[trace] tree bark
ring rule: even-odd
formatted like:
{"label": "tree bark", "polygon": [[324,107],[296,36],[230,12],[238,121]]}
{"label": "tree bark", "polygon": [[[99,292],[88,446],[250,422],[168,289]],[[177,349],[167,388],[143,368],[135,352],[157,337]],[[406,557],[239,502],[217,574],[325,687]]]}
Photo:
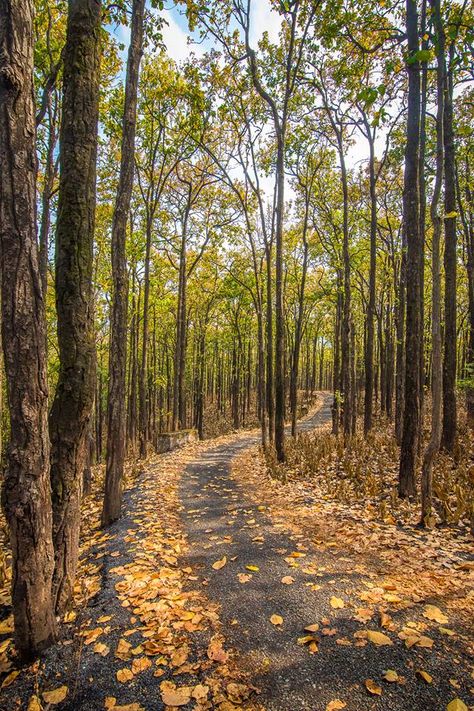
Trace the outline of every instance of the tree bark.
{"label": "tree bark", "polygon": [[444,349],[443,372],[443,414],[442,445],[445,450],[452,451],[455,443],[457,423],[456,380],[457,354],[456,355],[457,344],[456,313],[457,299],[457,278],[456,229],[455,154],[453,122],[453,85],[452,64],[454,57],[450,51],[448,70],[445,75],[444,128],[444,177],[445,239],[444,264],[445,278],[444,301]]}
{"label": "tree bark", "polygon": [[10,422],[10,435],[2,494],[2,502],[9,528],[12,556],[12,600],[16,647],[23,662],[33,658],[54,640],[55,628],[52,601],[52,580],[54,561],[50,488],[50,452],[47,417],[48,402],[45,311],[39,268],[36,235],[36,161],[33,71],[33,23],[34,9],[32,0],[0,0],[0,154],[0,248],[2,311],[2,337]]}
{"label": "tree bark", "polygon": [[442,230],[442,220],[438,213],[438,208],[441,192],[443,177],[444,141],[444,124],[445,38],[441,19],[440,0],[430,0],[433,14],[437,43],[437,135],[436,158],[436,174],[430,210],[433,227],[432,252],[432,318],[431,322],[432,332],[432,416],[430,440],[424,454],[422,468],[421,491],[421,519],[423,524],[430,525],[430,521],[432,509],[432,469],[434,458],[440,448],[442,428],[442,349],[441,326],[441,284],[440,261],[440,245]]}
{"label": "tree bark", "polygon": [[119,518],[121,509],[123,470],[126,452],[126,384],[127,338],[128,282],[126,248],[126,234],[134,177],[134,158],[138,86],[140,62],[142,53],[145,0],[133,0],[130,44],[128,56],[122,131],[121,160],[119,181],[112,226],[111,250],[112,270],[114,285],[111,320],[109,371],[108,417],[105,489],[102,513],[102,525],[106,526]]}
{"label": "tree bark", "polygon": [[52,501],[53,505],[53,538],[55,550],[55,570],[53,580],[55,613],[60,614],[71,603],[77,566],[83,462],[85,454],[85,441],[94,398],[95,364],[92,275],[96,190],[96,173],[101,16],[101,3],[97,0],[70,0],[64,61],[62,118],[60,136],[60,178],[56,238],[56,304],[58,324],[58,341],[60,362],[58,382],[50,416]]}
{"label": "tree bark", "polygon": [[408,82],[408,108],[406,138],[403,207],[404,228],[406,232],[407,248],[406,273],[406,328],[405,351],[405,388],[402,438],[400,460],[398,494],[403,498],[414,495],[416,487],[415,482],[415,471],[419,436],[420,414],[420,363],[421,329],[420,307],[422,298],[420,280],[421,241],[420,236],[419,213],[420,208],[419,191],[420,108],[420,67],[416,55],[419,49],[418,30],[418,17],[416,0],[406,0],[406,24],[408,43],[408,58],[407,62]]}
{"label": "tree bark", "polygon": [[364,433],[368,433],[372,427],[373,405],[373,392],[374,370],[373,366],[374,354],[374,325],[376,290],[376,248],[377,226],[377,209],[374,141],[371,128],[366,120],[366,129],[370,152],[369,167],[370,205],[371,209],[370,224],[370,256],[369,279],[369,297],[367,317],[367,336],[365,358],[365,391],[364,414]]}

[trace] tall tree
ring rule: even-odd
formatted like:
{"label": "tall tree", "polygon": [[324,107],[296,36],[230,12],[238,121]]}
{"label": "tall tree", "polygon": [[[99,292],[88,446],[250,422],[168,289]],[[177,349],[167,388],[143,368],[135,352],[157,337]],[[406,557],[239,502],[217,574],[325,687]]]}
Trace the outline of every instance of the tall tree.
{"label": "tall tree", "polygon": [[408,95],[403,206],[403,216],[407,247],[406,266],[406,331],[405,354],[405,388],[402,437],[399,474],[399,497],[406,497],[415,494],[415,471],[419,438],[420,418],[420,363],[421,329],[420,306],[422,298],[420,279],[420,265],[422,244],[419,219],[420,207],[419,184],[420,118],[420,78],[418,18],[417,4],[416,0],[406,0],[406,26],[408,50],[407,62],[408,84]]}
{"label": "tall tree", "polygon": [[2,316],[2,338],[10,420],[10,436],[2,495],[2,502],[9,527],[12,555],[12,597],[16,647],[23,660],[33,657],[53,641],[55,626],[52,603],[53,550],[48,425],[47,420],[46,321],[38,259],[36,227],[36,189],[35,122],[33,79],[33,1],[1,0],[0,5],[0,170],[0,249]]}
{"label": "tall tree", "polygon": [[450,43],[448,63],[445,75],[444,117],[444,178],[445,238],[444,265],[445,278],[444,301],[444,348],[443,371],[443,417],[442,446],[449,451],[453,450],[456,438],[457,420],[456,385],[457,353],[457,295],[456,291],[457,281],[456,192],[455,165],[455,151],[453,117],[453,93],[454,87],[453,76],[455,55],[454,50],[454,43]]}
{"label": "tall tree", "polygon": [[101,13],[101,2],[97,0],[69,0],[66,44],[64,55],[62,117],[60,133],[60,176],[56,233],[55,278],[59,354],[60,360],[58,381],[50,416],[52,497],[53,505],[53,538],[55,550],[55,569],[53,579],[54,606],[57,613],[61,613],[72,599],[78,553],[82,475],[88,427],[94,398],[95,364],[92,276],[96,194],[96,170],[98,114]]}
{"label": "tall tree", "polygon": [[107,525],[119,518],[121,506],[123,469],[126,450],[126,383],[127,337],[128,282],[126,251],[126,233],[133,186],[134,170],[134,157],[139,69],[142,52],[145,0],[133,0],[130,45],[128,55],[122,128],[121,162],[119,180],[113,219],[111,245],[112,271],[114,286],[112,307],[110,345],[106,477],[102,516],[102,524]]}

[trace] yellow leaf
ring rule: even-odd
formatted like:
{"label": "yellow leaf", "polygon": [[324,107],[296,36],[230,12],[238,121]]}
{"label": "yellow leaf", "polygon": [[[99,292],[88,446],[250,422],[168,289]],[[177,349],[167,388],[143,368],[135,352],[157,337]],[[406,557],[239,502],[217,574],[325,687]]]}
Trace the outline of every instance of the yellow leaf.
{"label": "yellow leaf", "polygon": [[252,572],[257,572],[259,571],[259,567],[254,565],[246,565],[246,569]]}
{"label": "yellow leaf", "polygon": [[345,604],[343,600],[340,598],[333,596],[330,600],[330,604],[332,608],[337,609],[344,608]]}
{"label": "yellow leaf", "polygon": [[289,557],[292,558],[299,558],[306,557],[306,554],[298,551],[294,551],[296,552],[292,552]]}
{"label": "yellow leaf", "polygon": [[66,697],[68,693],[68,686],[64,685],[52,690],[47,692],[43,692],[42,696],[44,700],[48,703],[53,704],[58,704],[62,702]]}
{"label": "yellow leaf", "polygon": [[284,624],[283,623],[283,619],[280,615],[276,614],[272,614],[270,618],[270,622],[275,626]]}
{"label": "yellow leaf", "polygon": [[100,617],[99,617],[97,621],[99,623],[104,623],[110,621],[112,618],[113,617],[109,615],[105,615]]}
{"label": "yellow leaf", "polygon": [[227,561],[227,557],[225,556],[223,556],[223,558],[219,560],[218,560],[212,564],[212,568],[215,570],[219,570],[223,568],[226,565]]}
{"label": "yellow leaf", "polygon": [[100,655],[104,657],[108,655],[110,651],[110,648],[106,645],[102,643],[99,642],[94,645],[93,649],[94,653],[100,654]]}
{"label": "yellow leaf", "polygon": [[9,617],[1,622],[0,623],[0,635],[9,634],[13,632],[14,628],[13,616],[11,614]]}
{"label": "yellow leaf", "polygon": [[294,582],[294,578],[291,576],[284,576],[281,580],[282,583],[288,585],[293,584]]}
{"label": "yellow leaf", "polygon": [[452,211],[446,214],[445,213],[444,219],[448,219],[457,217],[457,211]]}
{"label": "yellow leaf", "polygon": [[370,694],[380,696],[382,693],[382,688],[375,683],[376,682],[371,679],[367,679],[364,683],[366,688]]}
{"label": "yellow leaf", "polygon": [[440,624],[446,624],[448,621],[448,617],[437,607],[433,605],[426,605],[423,614],[425,618],[436,622]]}
{"label": "yellow leaf", "polygon": [[104,706],[107,711],[115,707],[116,703],[116,698],[114,697],[106,697]]}
{"label": "yellow leaf", "polygon": [[117,680],[121,683],[124,683],[133,679],[134,675],[130,668],[122,668],[116,672],[116,676]]}
{"label": "yellow leaf", "polygon": [[461,699],[457,698],[455,698],[449,703],[447,707],[447,711],[468,711],[468,707],[466,705]]}
{"label": "yellow leaf", "polygon": [[200,684],[199,684],[194,687],[194,688],[191,695],[194,699],[199,701],[200,700],[207,699],[207,698],[209,691],[209,686]]}
{"label": "yellow leaf", "polygon": [[416,675],[423,679],[426,683],[431,684],[433,679],[431,675],[425,671],[423,670],[416,670]]}
{"label": "yellow leaf", "polygon": [[181,689],[172,687],[171,683],[165,686],[166,682],[164,682],[161,687],[161,695],[163,703],[168,706],[180,707],[188,704],[191,698],[191,694],[188,686]]}
{"label": "yellow leaf", "polygon": [[300,637],[297,639],[297,643],[301,645],[310,644],[308,643],[315,642],[317,638],[313,635],[307,635]]}
{"label": "yellow leaf", "polygon": [[398,673],[396,671],[388,669],[383,675],[383,677],[386,681],[391,682],[397,682],[399,679]]}
{"label": "yellow leaf", "polygon": [[378,646],[391,645],[393,644],[392,640],[388,636],[383,633],[377,631],[369,630],[367,633],[367,639],[373,643]]}
{"label": "yellow leaf", "polygon": [[151,661],[146,657],[142,657],[133,660],[132,665],[132,673],[135,675],[146,670],[151,667]]}
{"label": "yellow leaf", "polygon": [[347,706],[347,704],[339,699],[334,699],[328,703],[326,707],[326,711],[339,711]]}
{"label": "yellow leaf", "polygon": [[29,700],[27,711],[42,711],[42,706],[40,702],[39,698],[35,693]]}
{"label": "yellow leaf", "polygon": [[432,648],[434,643],[434,641],[430,638],[426,636],[422,636],[417,640],[416,644],[417,646],[425,648]]}
{"label": "yellow leaf", "polygon": [[70,611],[66,613],[64,617],[64,622],[67,623],[71,623],[75,621],[77,616],[76,612],[74,611]]}
{"label": "yellow leaf", "polygon": [[6,677],[5,678],[2,683],[1,688],[5,688],[11,685],[15,679],[16,679],[20,672],[17,670],[18,671],[13,671]]}
{"label": "yellow leaf", "polygon": [[317,632],[319,629],[319,624],[312,624],[305,627],[304,630],[308,632]]}
{"label": "yellow leaf", "polygon": [[247,583],[250,579],[251,581],[252,576],[248,574],[242,573],[238,573],[238,575],[237,576],[240,583]]}

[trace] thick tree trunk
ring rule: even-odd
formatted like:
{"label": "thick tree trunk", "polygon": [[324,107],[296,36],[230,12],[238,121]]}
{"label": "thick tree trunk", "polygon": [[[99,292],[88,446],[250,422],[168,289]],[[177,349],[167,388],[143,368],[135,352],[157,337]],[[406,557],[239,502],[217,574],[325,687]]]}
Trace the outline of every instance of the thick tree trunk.
{"label": "thick tree trunk", "polygon": [[453,88],[452,63],[454,58],[450,51],[449,66],[445,76],[444,129],[444,177],[445,239],[444,264],[445,278],[444,301],[444,349],[443,372],[443,412],[442,447],[451,452],[455,445],[457,423],[456,380],[457,354],[457,330],[456,326],[457,296],[456,290],[457,286],[456,222],[455,161],[455,152],[453,122]]}
{"label": "thick tree trunk", "polygon": [[32,0],[0,0],[0,7],[0,184],[0,249],[2,316],[2,337],[10,422],[10,436],[7,453],[7,465],[3,481],[2,502],[9,528],[12,556],[12,600],[16,648],[22,660],[28,661],[53,642],[55,630],[52,600],[52,579],[54,562],[50,489],[50,448],[48,434],[47,411],[46,322],[38,260],[35,211],[36,199],[35,120],[33,78],[33,23],[34,9]]}
{"label": "thick tree trunk", "polygon": [[126,232],[133,185],[137,98],[140,60],[142,53],[145,0],[134,0],[132,9],[131,34],[128,57],[122,129],[121,160],[120,173],[112,226],[111,250],[112,270],[114,284],[111,319],[109,370],[108,418],[105,490],[102,513],[102,525],[106,526],[119,518],[121,509],[123,468],[126,452],[126,384],[127,338],[128,284],[126,249]]}
{"label": "thick tree trunk", "polygon": [[70,0],[64,61],[62,118],[60,137],[60,173],[56,241],[56,300],[60,362],[58,382],[50,416],[52,497],[53,505],[53,536],[55,551],[55,567],[53,590],[56,613],[61,613],[72,599],[77,564],[80,518],[80,507],[85,441],[94,398],[95,364],[92,275],[96,190],[96,171],[101,17],[101,3],[96,0]]}
{"label": "thick tree trunk", "polygon": [[420,306],[422,298],[420,280],[421,241],[419,219],[419,160],[420,138],[420,83],[419,64],[415,56],[419,48],[418,33],[418,17],[416,0],[406,0],[406,22],[408,42],[408,108],[406,138],[403,208],[403,216],[407,242],[406,281],[405,387],[403,425],[398,490],[400,497],[412,496],[415,492],[415,471],[418,447],[420,419],[420,368],[421,322]]}
{"label": "thick tree trunk", "polygon": [[46,300],[47,287],[48,283],[48,264],[49,236],[51,217],[51,198],[56,172],[56,165],[54,155],[57,140],[56,129],[56,120],[50,105],[48,108],[48,136],[43,190],[41,200],[41,218],[39,236],[39,243],[40,247],[39,256],[39,265],[44,299]]}

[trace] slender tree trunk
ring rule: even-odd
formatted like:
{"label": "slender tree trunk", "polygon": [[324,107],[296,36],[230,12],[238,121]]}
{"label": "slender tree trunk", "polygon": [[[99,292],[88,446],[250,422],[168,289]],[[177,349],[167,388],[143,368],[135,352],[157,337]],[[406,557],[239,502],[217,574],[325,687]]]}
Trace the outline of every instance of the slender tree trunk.
{"label": "slender tree trunk", "polygon": [[284,429],[285,413],[285,381],[284,358],[284,331],[285,327],[283,305],[283,241],[284,185],[285,181],[284,168],[285,136],[282,128],[277,136],[278,147],[277,152],[277,195],[275,241],[276,252],[275,257],[275,448],[278,461],[282,463],[285,459],[285,433]]}
{"label": "slender tree trunk", "polygon": [[148,418],[147,385],[148,353],[149,323],[150,262],[152,230],[151,217],[148,215],[146,226],[145,264],[144,273],[144,284],[142,338],[142,343],[141,360],[139,378],[139,430],[140,458],[146,458],[148,447]]}
{"label": "slender tree trunk", "polygon": [[442,349],[441,326],[441,282],[440,245],[442,230],[442,219],[438,213],[443,177],[444,143],[443,126],[444,122],[445,42],[444,30],[442,24],[440,6],[440,0],[430,0],[433,14],[437,43],[437,130],[436,175],[430,211],[433,228],[432,251],[432,316],[431,320],[432,340],[432,415],[430,440],[425,450],[422,467],[421,496],[422,503],[421,514],[422,523],[429,526],[432,509],[432,468],[434,459],[440,447],[442,430]]}
{"label": "slender tree trunk", "polygon": [[374,145],[371,126],[367,124],[366,128],[370,151],[369,164],[370,202],[371,207],[370,230],[370,257],[369,280],[369,299],[367,315],[367,333],[365,359],[365,392],[364,415],[364,433],[368,433],[372,427],[373,405],[373,385],[374,375],[373,371],[374,347],[374,329],[376,286],[376,248],[377,226],[377,207]]}
{"label": "slender tree trunk", "polygon": [[268,243],[265,247],[266,265],[266,357],[266,404],[268,419],[268,434],[270,443],[274,442],[274,383],[273,374],[274,370],[273,363],[273,314],[272,291],[272,276],[271,249]]}
{"label": "slender tree trunk", "polygon": [[10,423],[10,432],[2,494],[2,502],[9,528],[12,556],[12,600],[16,648],[22,660],[28,661],[53,642],[55,631],[52,597],[52,578],[54,561],[50,488],[50,450],[47,419],[48,395],[46,355],[46,331],[45,312],[38,260],[35,211],[36,199],[35,122],[33,72],[33,25],[34,9],[32,0],[0,0],[0,213],[0,249],[2,316],[2,338]]}
{"label": "slender tree trunk", "polygon": [[121,507],[123,470],[126,452],[126,385],[127,339],[128,284],[126,247],[127,218],[129,214],[134,174],[134,158],[137,98],[140,60],[142,52],[145,0],[133,0],[131,34],[128,57],[122,129],[121,162],[119,180],[112,226],[111,250],[112,272],[114,284],[111,319],[109,370],[108,417],[105,489],[102,513],[102,525],[106,526],[119,518]]}
{"label": "slender tree trunk", "polygon": [[443,399],[442,447],[451,452],[455,445],[457,423],[456,382],[457,352],[457,335],[456,320],[457,289],[456,218],[455,167],[455,152],[453,122],[453,72],[452,65],[454,57],[452,49],[450,53],[448,70],[445,75],[444,130],[444,182],[445,236],[444,266],[445,276],[444,303],[445,308],[444,321]]}
{"label": "slender tree trunk", "polygon": [[309,212],[309,196],[307,195],[306,200],[302,239],[303,243],[303,256],[301,282],[299,291],[298,312],[295,329],[294,346],[292,357],[292,364],[290,386],[290,408],[292,416],[291,425],[291,431],[292,437],[296,437],[297,409],[297,399],[300,351],[303,329],[304,303],[308,261],[309,247],[307,239],[307,235]]}
{"label": "slender tree trunk", "polygon": [[85,440],[93,404],[95,375],[95,350],[92,277],[96,190],[96,172],[101,17],[101,3],[96,0],[70,0],[69,6],[63,75],[63,96],[60,141],[60,177],[56,239],[56,301],[60,362],[58,382],[50,416],[52,501],[53,505],[53,536],[55,551],[55,571],[53,581],[55,610],[59,614],[69,605],[72,599],[77,564],[83,463],[85,454]]}
{"label": "slender tree trunk", "polygon": [[398,493],[401,498],[414,495],[415,491],[415,472],[418,446],[420,419],[420,370],[421,320],[420,307],[422,299],[420,277],[421,242],[419,224],[419,160],[420,138],[420,68],[415,56],[419,48],[418,33],[418,17],[416,0],[406,0],[406,22],[408,42],[408,111],[406,137],[403,215],[407,241],[406,284],[405,388],[403,426],[400,461]]}

